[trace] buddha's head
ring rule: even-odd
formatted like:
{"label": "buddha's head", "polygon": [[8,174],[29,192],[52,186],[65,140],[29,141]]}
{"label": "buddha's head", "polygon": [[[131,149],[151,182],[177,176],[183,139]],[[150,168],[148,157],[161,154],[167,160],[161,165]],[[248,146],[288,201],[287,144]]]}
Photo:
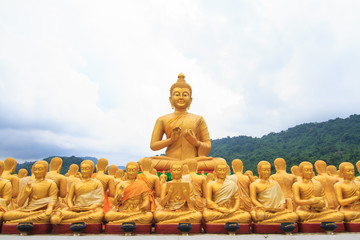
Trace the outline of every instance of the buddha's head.
{"label": "buddha's head", "polygon": [[215,169],[215,172],[217,179],[225,179],[227,175],[228,169],[228,165],[223,163],[220,163],[216,165],[214,171]]}
{"label": "buddha's head", "polygon": [[123,170],[121,169],[119,169],[116,171],[115,178],[118,179],[122,180],[123,176]]}
{"label": "buddha's head", "polygon": [[150,158],[143,158],[139,160],[139,162],[140,168],[142,172],[150,172],[152,167],[152,162]]}
{"label": "buddha's head", "polygon": [[56,171],[58,173],[60,172],[63,162],[63,160],[62,159],[58,157],[55,157],[51,159],[50,164],[50,171]]}
{"label": "buddha's head", "polygon": [[243,162],[239,159],[234,159],[232,162],[232,168],[234,173],[243,173]]}
{"label": "buddha's head", "polygon": [[329,175],[332,176],[337,176],[338,174],[338,172],[336,166],[332,165],[328,165],[330,166],[327,166],[326,170]]}
{"label": "buddha's head", "polygon": [[294,175],[298,177],[301,177],[301,174],[299,166],[295,166],[297,165],[291,167],[291,173]]}
{"label": "buddha's head", "polygon": [[76,164],[71,164],[69,168],[69,174],[72,176],[76,176],[77,172],[78,174],[79,166]]}
{"label": "buddha's head", "polygon": [[182,176],[183,166],[180,162],[175,162],[171,165],[170,170],[172,178],[172,179],[177,180],[181,179]]}
{"label": "buddha's head", "polygon": [[5,158],[4,165],[4,169],[5,171],[9,171],[11,173],[15,171],[17,165],[17,161],[13,158],[7,158],[6,160]]}
{"label": "buddha's head", "polygon": [[94,171],[94,165],[93,161],[89,160],[85,160],[81,162],[80,167],[81,171],[81,175],[83,179],[87,179],[91,177],[91,176]]}
{"label": "buddha's head", "polygon": [[284,159],[282,158],[277,158],[274,160],[274,164],[276,171],[285,171],[286,169],[286,163]]}
{"label": "buddha's head", "polygon": [[353,180],[354,178],[355,172],[354,165],[352,163],[346,162],[344,162],[339,165],[340,176],[344,178],[344,180]]}
{"label": "buddha's head", "polygon": [[190,172],[192,173],[197,172],[198,168],[198,164],[196,160],[194,159],[190,159],[192,160],[189,160],[187,164],[189,171]]}
{"label": "buddha's head", "polygon": [[4,163],[1,159],[0,162],[0,178],[4,170]]}
{"label": "buddha's head", "polygon": [[178,74],[178,78],[177,82],[172,85],[170,89],[170,95],[169,100],[173,109],[186,111],[186,109],[189,109],[192,101],[192,90],[190,85],[185,82],[185,77],[183,73]]}
{"label": "buddha's head", "polygon": [[97,163],[96,166],[97,172],[100,171],[106,172],[108,164],[108,160],[104,158],[100,158]]}
{"label": "buddha's head", "polygon": [[326,173],[326,169],[327,165],[325,161],[321,160],[317,160],[314,165],[315,165],[315,169],[318,174],[321,174]]}
{"label": "buddha's head", "polygon": [[27,176],[28,172],[27,170],[22,168],[23,169],[19,169],[18,173],[18,177],[19,179],[23,178]]}
{"label": "buddha's head", "polygon": [[128,164],[127,162],[126,169],[127,178],[128,180],[132,180],[136,179],[139,172],[139,165],[135,162],[129,162]]}
{"label": "buddha's head", "polygon": [[257,168],[258,174],[260,179],[268,180],[270,176],[271,172],[271,164],[267,161],[260,161],[257,166]]}
{"label": "buddha's head", "polygon": [[313,166],[312,163],[311,163],[307,161],[302,161],[304,162],[301,162],[299,166],[301,174],[302,174],[303,179],[307,179],[308,180],[312,178],[314,174],[313,170]]}
{"label": "buddha's head", "polygon": [[42,161],[39,161],[35,163],[33,168],[33,172],[36,179],[41,179],[45,177],[48,170],[48,165],[46,164]]}
{"label": "buddha's head", "polygon": [[108,169],[108,175],[114,176],[115,175],[117,170],[118,170],[118,167],[115,165],[110,165]]}

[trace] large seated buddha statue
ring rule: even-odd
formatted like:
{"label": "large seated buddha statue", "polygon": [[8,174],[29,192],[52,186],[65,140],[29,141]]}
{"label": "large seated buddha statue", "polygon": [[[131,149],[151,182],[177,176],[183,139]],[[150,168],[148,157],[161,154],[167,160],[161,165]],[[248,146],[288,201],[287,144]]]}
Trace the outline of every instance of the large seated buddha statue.
{"label": "large seated buddha statue", "polygon": [[341,207],[340,212],[344,214],[345,220],[347,222],[351,222],[360,223],[360,187],[358,182],[354,181],[354,177],[355,171],[353,164],[348,162],[344,162],[339,165],[340,175],[345,179],[335,184],[335,191],[338,203]]}
{"label": "large seated buddha statue", "polygon": [[276,181],[269,179],[271,171],[271,166],[269,162],[265,161],[259,161],[257,168],[259,176],[259,179],[250,184],[250,197],[255,207],[251,211],[252,220],[256,223],[273,223],[292,222],[296,222],[298,218],[297,214],[293,212],[286,208],[286,202],[280,186]]}
{"label": "large seated buddha statue", "polygon": [[99,180],[90,178],[94,170],[94,163],[90,160],[83,160],[80,165],[82,179],[73,183],[70,188],[67,201],[68,205],[68,208],[63,209],[52,214],[51,219],[52,224],[68,223],[81,222],[98,224],[102,222],[104,213],[102,208],[104,200],[104,193],[102,184]]}
{"label": "large seated buddha statue", "polygon": [[230,222],[245,223],[249,223],[251,219],[250,214],[240,209],[240,197],[237,184],[230,180],[226,178],[227,166],[224,164],[218,164],[215,169],[215,173],[217,177],[217,181],[210,182],[207,184],[206,197],[206,208],[203,213],[204,218],[207,223],[223,223]]}
{"label": "large seated buddha statue", "polygon": [[344,218],[344,215],[338,211],[333,209],[329,209],[327,200],[324,191],[324,189],[320,182],[313,179],[314,172],[312,163],[305,161],[300,164],[300,170],[302,174],[303,179],[301,182],[297,182],[293,185],[294,201],[298,206],[296,212],[298,215],[301,222],[325,222],[327,221],[342,222]]}
{"label": "large seated buddha statue", "polygon": [[151,204],[149,196],[151,193],[151,191],[145,182],[136,178],[139,172],[139,165],[135,162],[129,162],[126,166],[126,170],[128,178],[127,180],[118,184],[112,208],[109,212],[105,213],[105,220],[109,223],[113,224],[127,222],[134,222],[138,224],[148,224],[152,223],[153,218],[153,214],[151,211]]}
{"label": "large seated buddha statue", "polygon": [[174,162],[171,166],[170,170],[173,180],[169,182],[163,184],[161,193],[160,204],[163,208],[163,209],[155,211],[154,216],[156,223],[200,223],[202,218],[202,214],[194,209],[194,202],[195,198],[191,187],[190,188],[189,182],[184,182],[181,180],[182,176],[182,163]]}
{"label": "large seated buddha statue", "polygon": [[[181,161],[184,165],[190,159],[194,159],[198,161],[199,171],[206,170],[213,171],[213,170],[217,163],[221,162],[225,163],[225,159],[208,157],[211,149],[211,141],[206,123],[203,117],[188,112],[188,110],[192,101],[192,89],[190,85],[186,83],[184,74],[180,73],[178,76],[178,81],[171,86],[169,99],[172,108],[176,110],[172,113],[159,117],[156,122],[153,131],[150,146],[152,150],[157,151],[166,148],[165,156],[155,156],[151,158],[157,171],[169,170],[171,165],[175,161]],[[164,134],[166,135],[166,139],[162,139]]]}
{"label": "large seated buddha statue", "polygon": [[58,195],[58,189],[56,184],[53,180],[45,179],[46,174],[49,166],[42,161],[39,161],[34,164],[33,171],[35,180],[28,181],[26,185],[19,194],[18,205],[21,207],[15,210],[7,211],[3,216],[3,220],[7,223],[32,222],[35,223],[50,223],[50,216],[56,203]]}

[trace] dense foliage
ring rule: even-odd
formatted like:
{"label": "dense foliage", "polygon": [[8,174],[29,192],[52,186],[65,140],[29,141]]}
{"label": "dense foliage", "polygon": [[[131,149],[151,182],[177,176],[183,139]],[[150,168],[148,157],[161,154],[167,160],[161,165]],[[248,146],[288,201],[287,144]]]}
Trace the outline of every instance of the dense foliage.
{"label": "dense foliage", "polygon": [[289,170],[291,166],[296,165],[303,161],[309,161],[313,163],[320,159],[325,161],[330,165],[334,165],[338,166],[341,162],[347,161],[355,164],[360,158],[360,115],[352,115],[345,119],[339,118],[320,123],[310,123],[302,124],[278,133],[271,133],[260,138],[244,136],[230,137],[214,140],[212,142],[212,150],[209,156],[216,157],[223,157],[230,165],[232,160],[237,158],[242,160],[244,165],[244,170],[251,170],[256,174],[256,167],[258,162],[262,160],[266,160],[272,163],[274,159],[281,157],[285,159]]}

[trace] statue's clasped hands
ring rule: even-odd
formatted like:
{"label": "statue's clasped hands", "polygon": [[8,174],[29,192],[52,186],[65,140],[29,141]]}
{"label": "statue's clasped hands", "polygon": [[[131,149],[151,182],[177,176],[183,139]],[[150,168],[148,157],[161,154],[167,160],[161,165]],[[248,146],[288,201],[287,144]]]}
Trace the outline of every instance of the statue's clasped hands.
{"label": "statue's clasped hands", "polygon": [[190,129],[186,129],[184,133],[184,136],[187,141],[192,145],[196,147],[198,147],[200,144],[196,137],[194,132]]}

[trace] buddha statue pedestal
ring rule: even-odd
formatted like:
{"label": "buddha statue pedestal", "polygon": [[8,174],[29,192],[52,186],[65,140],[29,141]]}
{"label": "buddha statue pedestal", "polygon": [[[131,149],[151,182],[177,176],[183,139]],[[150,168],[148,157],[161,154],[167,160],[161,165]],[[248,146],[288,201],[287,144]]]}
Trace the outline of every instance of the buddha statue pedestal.
{"label": "buddha statue pedestal", "polygon": [[[158,234],[181,234],[180,230],[177,229],[178,225],[178,223],[163,223],[161,224],[155,224],[155,233]],[[201,232],[201,224],[199,223],[191,223],[192,225],[192,230],[188,233],[191,234],[200,234]]]}
{"label": "buddha statue pedestal", "polygon": [[[121,228],[121,224],[106,224],[105,227],[105,233],[108,234],[125,234],[125,233]],[[150,224],[136,224],[136,229],[131,233],[136,234],[150,234],[152,229],[152,225]]]}
{"label": "buddha statue pedestal", "polygon": [[[229,231],[225,230],[225,223],[207,223],[204,225],[204,229],[206,233],[215,234],[227,234],[228,232]],[[250,232],[250,228],[251,224],[241,224],[240,222],[239,227],[239,229],[234,233],[237,234],[249,234]]]}
{"label": "buddha statue pedestal", "polygon": [[[70,230],[71,223],[63,223],[61,224],[53,224],[53,234],[70,234],[74,233]],[[102,232],[102,224],[94,223],[86,223],[86,228],[80,233],[91,234],[98,234]]]}
{"label": "buddha statue pedestal", "polygon": [[360,223],[356,223],[346,222],[344,224],[346,232],[360,232]]}
{"label": "buddha statue pedestal", "polygon": [[[324,230],[320,227],[321,223],[298,223],[299,228],[299,232],[306,233],[322,233],[327,232]],[[336,233],[343,232],[345,231],[345,228],[344,223],[335,223],[337,224],[337,228],[333,231]]]}
{"label": "buddha statue pedestal", "polygon": [[[27,234],[48,234],[52,232],[52,228],[51,224],[41,223],[34,223],[34,228]],[[1,228],[1,234],[19,234],[19,232],[16,228],[18,224],[16,223],[4,223]]]}
{"label": "buddha statue pedestal", "polygon": [[[279,223],[271,223],[267,224],[263,223],[253,223],[252,226],[252,231],[253,233],[266,234],[280,234],[284,233],[281,229],[281,224]],[[298,231],[298,226],[295,222],[296,228],[293,232],[293,233],[297,233]]]}

